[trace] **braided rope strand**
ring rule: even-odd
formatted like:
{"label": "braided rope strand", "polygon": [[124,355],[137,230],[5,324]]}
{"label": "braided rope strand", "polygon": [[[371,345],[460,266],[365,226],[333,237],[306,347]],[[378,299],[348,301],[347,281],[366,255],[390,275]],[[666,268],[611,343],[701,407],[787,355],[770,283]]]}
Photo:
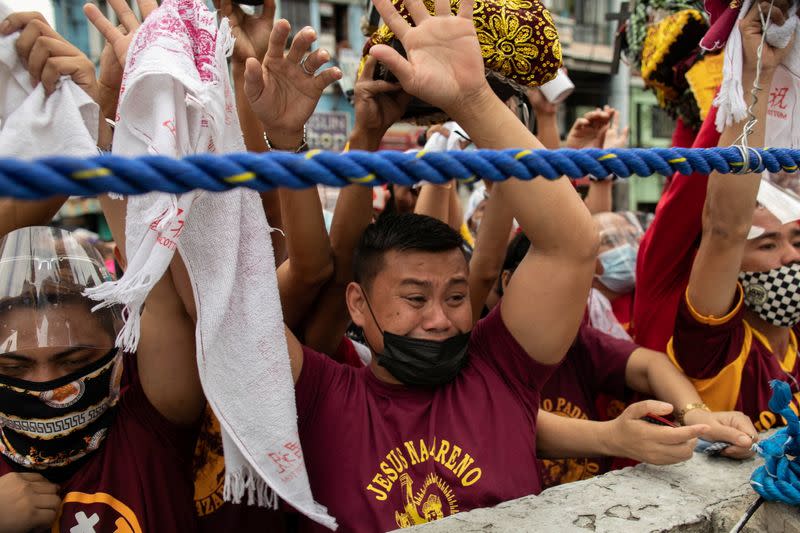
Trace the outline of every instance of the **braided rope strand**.
{"label": "braided rope strand", "polygon": [[773,148],[764,150],[750,148],[748,161],[743,161],[743,152],[735,147],[702,149],[672,148],[668,149],[570,150],[528,150],[427,152],[407,153],[388,151],[372,153],[355,151],[342,154],[319,151],[297,154],[278,152],[261,153],[201,154],[175,159],[159,156],[128,158],[112,155],[101,155],[84,159],[63,157],[51,157],[30,161],[0,157],[0,195],[24,199],[38,199],[55,195],[88,196],[109,192],[127,195],[158,191],[178,194],[192,190],[223,191],[238,187],[246,187],[259,191],[267,191],[277,187],[306,188],[319,184],[342,188],[350,184],[375,185],[390,183],[409,185],[422,181],[439,184],[455,179],[467,183],[480,179],[502,181],[511,177],[527,180],[540,176],[551,181],[564,175],[576,179],[591,175],[620,177],[683,174],[694,174],[758,172],[766,169],[772,172],[796,172],[800,163],[800,150]]}

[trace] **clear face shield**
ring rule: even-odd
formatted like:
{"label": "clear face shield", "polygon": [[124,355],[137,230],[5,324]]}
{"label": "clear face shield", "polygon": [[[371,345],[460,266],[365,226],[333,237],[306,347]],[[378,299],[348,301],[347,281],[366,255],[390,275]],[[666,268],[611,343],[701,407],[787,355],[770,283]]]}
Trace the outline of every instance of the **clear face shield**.
{"label": "clear face shield", "polygon": [[636,262],[638,251],[639,243],[644,233],[643,229],[636,215],[631,212],[608,212],[595,215],[594,220],[599,233],[600,243],[598,258],[603,268],[603,273],[598,276],[599,281],[609,289],[621,295],[632,291],[635,285]]}
{"label": "clear face shield", "polygon": [[599,254],[627,244],[638,249],[639,243],[644,233],[642,226],[636,214],[629,211],[619,211],[595,214],[593,218],[599,234],[600,242]]}
{"label": "clear face shield", "polygon": [[92,312],[93,302],[83,295],[85,289],[96,286],[111,279],[100,254],[96,249],[79,241],[69,231],[48,227],[30,227],[17,230],[0,239],[0,355],[8,353],[26,354],[44,350],[60,350],[75,348],[94,349],[104,353],[112,350],[118,332],[122,324],[119,308],[107,308]]}

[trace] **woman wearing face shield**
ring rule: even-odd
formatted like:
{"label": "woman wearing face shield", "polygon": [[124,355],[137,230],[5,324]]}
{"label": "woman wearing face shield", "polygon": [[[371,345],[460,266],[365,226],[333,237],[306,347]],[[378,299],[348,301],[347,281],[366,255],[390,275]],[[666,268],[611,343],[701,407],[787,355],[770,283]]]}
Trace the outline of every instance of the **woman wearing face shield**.
{"label": "woman wearing face shield", "polygon": [[605,212],[592,215],[600,238],[600,244],[595,275],[589,300],[589,309],[592,322],[600,329],[607,332],[616,331],[620,329],[615,323],[616,321],[628,335],[632,335],[632,315],[636,268],[636,261],[640,240],[643,234],[641,226],[633,213],[627,212]]}
{"label": "woman wearing face shield", "polygon": [[[122,318],[115,308],[96,309],[83,292],[109,279],[100,254],[63,230],[46,227],[17,228],[45,216],[60,200],[29,205],[19,202],[11,213],[3,210],[3,233],[10,232],[0,239],[0,531],[12,533],[34,531],[195,531],[190,463],[198,421],[205,403],[196,370],[193,324],[175,290],[171,272],[166,274],[149,296],[141,317],[141,338],[137,354],[123,354],[114,347]],[[51,94],[62,76],[68,76],[105,110],[116,105],[105,100],[96,80],[94,63],[51,29],[39,13],[14,13],[3,22],[0,32],[6,36],[20,31],[15,46],[33,78]],[[108,219],[119,237],[125,204],[101,199],[117,216]],[[138,374],[123,377],[123,358],[136,357]],[[156,2],[138,1],[144,15],[156,8]],[[101,144],[107,147],[108,126],[101,118]],[[118,62],[109,46],[103,60]]]}

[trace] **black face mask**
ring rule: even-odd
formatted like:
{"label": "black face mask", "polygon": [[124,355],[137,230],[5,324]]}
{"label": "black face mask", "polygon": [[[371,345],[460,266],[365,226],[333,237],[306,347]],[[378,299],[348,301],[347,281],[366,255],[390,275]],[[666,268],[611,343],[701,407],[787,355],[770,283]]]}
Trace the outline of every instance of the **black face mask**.
{"label": "black face mask", "polygon": [[382,334],[384,345],[383,353],[377,354],[377,363],[385,368],[404,385],[433,387],[446,384],[454,380],[468,360],[468,349],[471,332],[459,334],[441,341],[418,339],[394,334],[384,331],[378,323],[368,299],[363,293],[372,317]]}
{"label": "black face mask", "polygon": [[122,354],[115,349],[100,359],[70,375],[48,382],[33,382],[7,377],[0,377],[0,453],[23,469],[38,471],[67,467],[96,450],[104,440],[113,419],[119,395],[122,366]]}

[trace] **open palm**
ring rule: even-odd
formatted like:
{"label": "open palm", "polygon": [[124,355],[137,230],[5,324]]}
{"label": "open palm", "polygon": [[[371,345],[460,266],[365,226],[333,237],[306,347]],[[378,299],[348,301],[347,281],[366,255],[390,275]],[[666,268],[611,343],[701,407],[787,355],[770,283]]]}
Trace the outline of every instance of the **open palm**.
{"label": "open palm", "polygon": [[331,67],[316,75],[315,71],[331,58],[326,50],[317,50],[308,55],[303,64],[302,60],[317,36],[312,28],[304,28],[294,37],[289,52],[284,55],[285,44],[291,30],[288,20],[280,20],[275,25],[270,36],[268,49],[262,63],[253,58],[247,60],[245,75],[245,92],[252,109],[262,123],[269,137],[275,132],[282,135],[302,131],[304,125],[314,111],[324,89],[342,76],[339,68]]}
{"label": "open palm", "polygon": [[451,14],[449,0],[435,0],[435,17],[429,13],[421,0],[406,0],[405,5],[417,26],[411,27],[388,0],[373,0],[384,21],[405,47],[407,57],[403,58],[397,51],[386,45],[375,45],[369,53],[386,65],[397,78],[406,92],[446,111],[459,108],[463,103],[486,89],[488,85],[484,75],[484,66],[472,18],[472,0],[462,0],[457,17]]}

